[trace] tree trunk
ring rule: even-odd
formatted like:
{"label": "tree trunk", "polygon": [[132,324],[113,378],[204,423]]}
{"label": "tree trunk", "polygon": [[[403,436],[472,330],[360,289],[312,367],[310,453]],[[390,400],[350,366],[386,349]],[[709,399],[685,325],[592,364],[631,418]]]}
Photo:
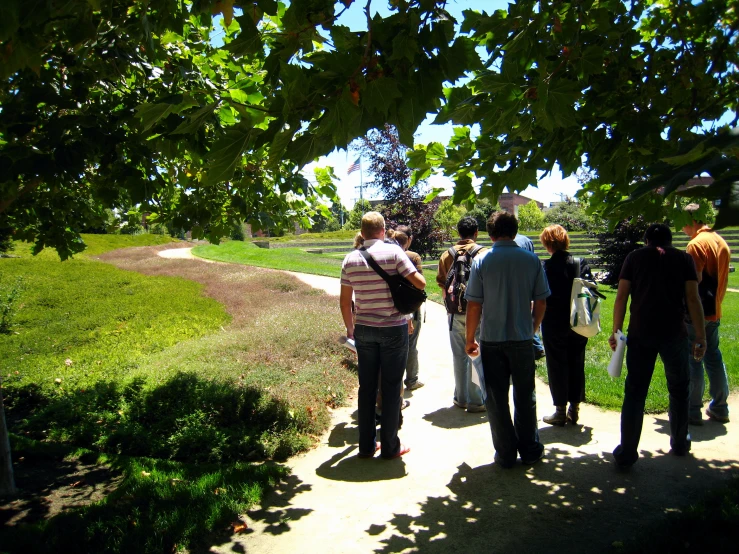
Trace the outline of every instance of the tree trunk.
{"label": "tree trunk", "polygon": [[14,481],[11,454],[8,433],[6,423],[2,398],[2,390],[0,387],[0,497],[12,495],[16,492]]}

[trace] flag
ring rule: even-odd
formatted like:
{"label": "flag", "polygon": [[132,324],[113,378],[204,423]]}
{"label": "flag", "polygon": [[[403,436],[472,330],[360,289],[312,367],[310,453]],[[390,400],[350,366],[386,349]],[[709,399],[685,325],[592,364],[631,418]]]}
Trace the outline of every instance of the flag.
{"label": "flag", "polygon": [[349,166],[347,171],[347,175],[349,175],[355,171],[362,169],[360,164],[361,158],[357,158],[355,162]]}

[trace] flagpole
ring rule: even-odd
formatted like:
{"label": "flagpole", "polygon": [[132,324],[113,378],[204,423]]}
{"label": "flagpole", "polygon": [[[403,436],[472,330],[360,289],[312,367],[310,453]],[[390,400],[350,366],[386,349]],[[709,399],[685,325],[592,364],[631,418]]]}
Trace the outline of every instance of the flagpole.
{"label": "flagpole", "polygon": [[360,200],[364,199],[363,198],[363,178],[362,159],[360,155],[359,161],[360,179]]}

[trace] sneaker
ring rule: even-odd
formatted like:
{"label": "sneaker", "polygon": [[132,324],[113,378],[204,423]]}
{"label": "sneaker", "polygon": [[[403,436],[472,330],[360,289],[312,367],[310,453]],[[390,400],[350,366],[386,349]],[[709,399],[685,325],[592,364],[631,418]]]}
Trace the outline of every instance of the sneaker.
{"label": "sneaker", "polygon": [[540,359],[545,358],[546,355],[544,350],[537,350],[535,354],[535,360],[539,360]]}
{"label": "sneaker", "polygon": [[416,390],[421,388],[424,387],[424,383],[419,381],[416,381],[416,382],[410,385],[406,385],[406,389],[409,390]]}
{"label": "sneaker", "polygon": [[404,400],[401,402],[401,406],[400,409],[403,410],[410,406],[410,401],[408,400]]}
{"label": "sneaker", "polygon": [[466,409],[467,413],[478,413],[485,412],[486,408],[484,404],[482,405],[468,405]]}
{"label": "sneaker", "polygon": [[698,426],[702,426],[704,425],[704,421],[701,416],[697,416],[699,417],[690,417],[689,420],[689,425]]}
{"label": "sneaker", "polygon": [[705,412],[708,418],[714,421],[722,423],[729,423],[730,421],[729,417],[720,415],[712,411],[710,407],[708,407]]}
{"label": "sneaker", "polygon": [[453,400],[453,404],[458,407],[464,409],[468,408],[466,403],[462,403],[456,400]]}
{"label": "sneaker", "polygon": [[631,467],[637,461],[639,456],[637,452],[634,452],[629,455],[625,454],[621,445],[618,445],[613,452],[613,456],[618,467],[622,469],[626,469]]}

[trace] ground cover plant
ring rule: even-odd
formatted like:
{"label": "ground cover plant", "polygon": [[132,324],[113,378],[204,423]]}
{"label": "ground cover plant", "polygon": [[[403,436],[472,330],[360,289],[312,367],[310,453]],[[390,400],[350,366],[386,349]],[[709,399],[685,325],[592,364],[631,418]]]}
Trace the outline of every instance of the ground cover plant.
{"label": "ground cover plant", "polygon": [[[52,257],[3,259],[3,281],[22,272],[25,286],[12,334],[0,338],[0,357],[14,450],[28,464],[27,451],[52,444],[81,447],[93,452],[94,463],[104,463],[124,476],[121,484],[108,500],[59,518],[13,526],[14,551],[22,550],[27,541],[43,538],[42,544],[57,544],[70,528],[79,530],[75,551],[130,551],[132,545],[144,545],[140,551],[159,552],[190,547],[208,531],[218,529],[259,498],[262,488],[287,470],[250,467],[247,462],[271,457],[283,458],[312,445],[312,437],[324,431],[329,421],[326,407],[343,401],[356,379],[336,338],[340,332],[334,305],[294,278],[280,273],[157,257],[150,247],[111,252],[103,257],[131,272],[83,257],[61,263]],[[125,538],[134,530],[147,539],[137,543]],[[17,470],[17,483],[23,488],[23,470]],[[73,459],[78,455],[70,450],[62,458]]]}

